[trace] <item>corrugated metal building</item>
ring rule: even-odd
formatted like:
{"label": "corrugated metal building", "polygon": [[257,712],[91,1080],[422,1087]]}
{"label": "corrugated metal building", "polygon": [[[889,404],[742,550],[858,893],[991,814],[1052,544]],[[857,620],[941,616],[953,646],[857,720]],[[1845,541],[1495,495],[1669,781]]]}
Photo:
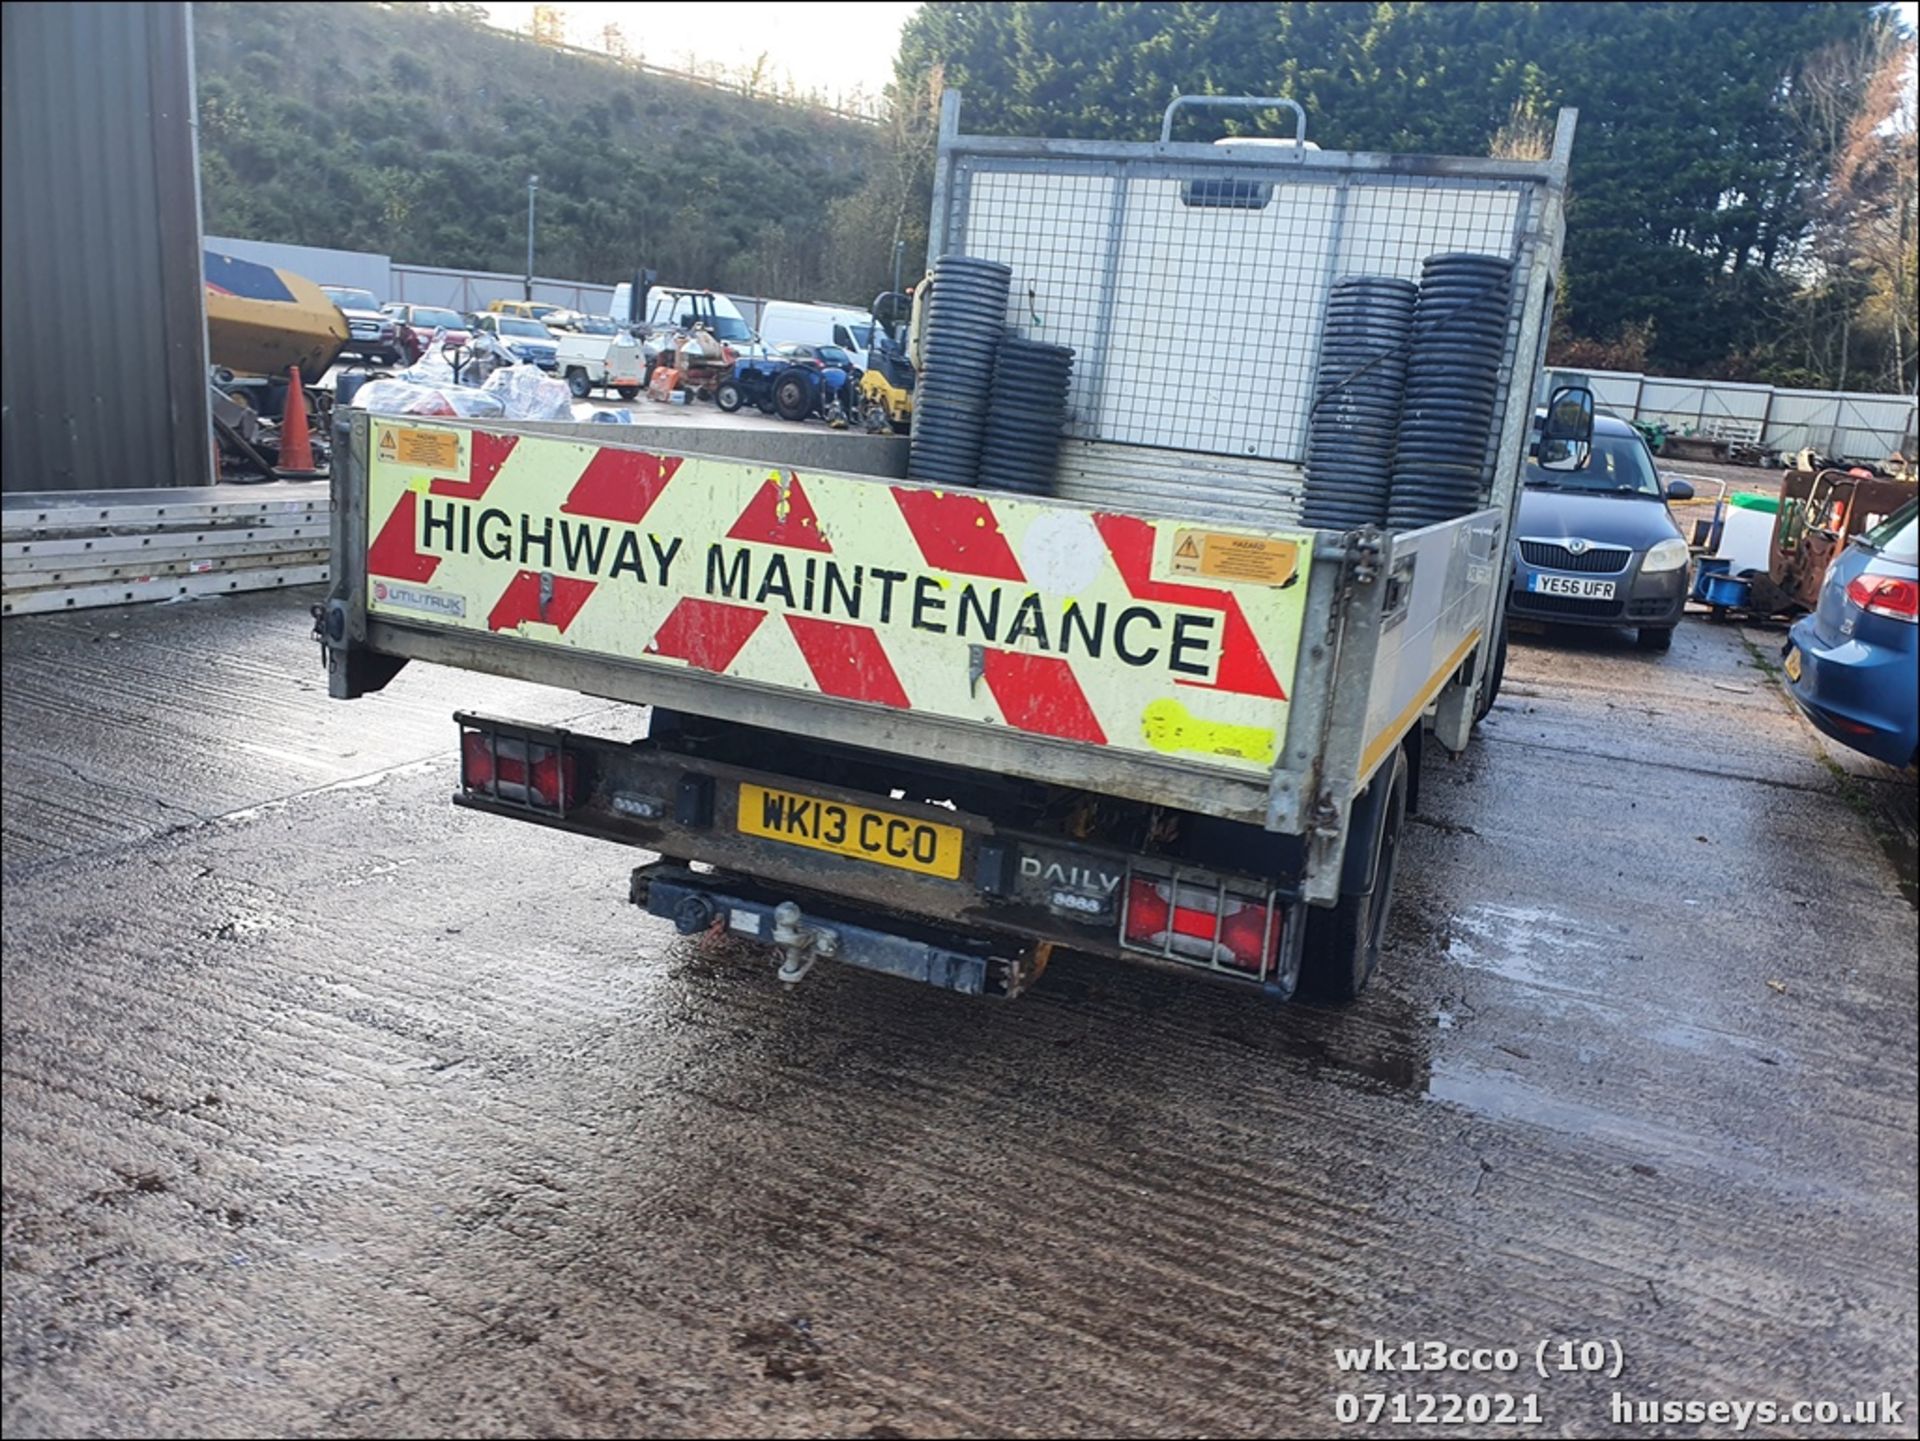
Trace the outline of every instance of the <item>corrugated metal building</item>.
{"label": "corrugated metal building", "polygon": [[187,3],[9,3],[0,8],[4,23],[4,153],[0,160],[0,213],[5,261],[0,369],[0,487],[9,493],[205,485],[212,480],[191,25]]}

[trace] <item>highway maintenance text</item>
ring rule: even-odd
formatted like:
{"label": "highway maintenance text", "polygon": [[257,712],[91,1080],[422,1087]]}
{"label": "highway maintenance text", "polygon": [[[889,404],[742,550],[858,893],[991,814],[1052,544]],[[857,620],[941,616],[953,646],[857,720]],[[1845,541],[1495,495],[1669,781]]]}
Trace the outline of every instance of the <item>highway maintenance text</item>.
{"label": "highway maintenance text", "polygon": [[430,553],[469,556],[609,583],[623,582],[847,622],[895,626],[982,644],[1099,661],[1110,655],[1128,667],[1161,669],[1176,677],[1208,681],[1217,667],[1222,617],[1217,610],[1134,600],[1086,602],[1072,596],[1049,599],[1026,585],[835,561],[828,556],[728,540],[688,546],[682,537],[666,537],[607,522],[566,516],[534,517],[429,494],[421,499],[419,546]]}

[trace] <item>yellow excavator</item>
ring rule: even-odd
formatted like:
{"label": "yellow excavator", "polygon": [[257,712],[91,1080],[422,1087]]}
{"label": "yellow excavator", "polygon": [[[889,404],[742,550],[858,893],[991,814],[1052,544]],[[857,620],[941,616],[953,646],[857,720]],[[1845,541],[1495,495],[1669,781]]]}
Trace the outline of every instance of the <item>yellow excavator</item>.
{"label": "yellow excavator", "polygon": [[319,380],[349,341],[348,320],[316,284],[292,273],[207,249],[203,255],[210,362],[237,377],[283,377],[290,366],[298,365],[304,380]]}
{"label": "yellow excavator", "polygon": [[[327,372],[350,339],[347,318],[316,284],[293,273],[212,250],[202,251],[213,415],[223,454],[246,471],[271,480],[286,474],[275,465],[277,424],[284,411],[289,368],[299,367],[312,434],[324,438],[331,394],[309,388]],[[324,453],[325,439],[315,448]]]}

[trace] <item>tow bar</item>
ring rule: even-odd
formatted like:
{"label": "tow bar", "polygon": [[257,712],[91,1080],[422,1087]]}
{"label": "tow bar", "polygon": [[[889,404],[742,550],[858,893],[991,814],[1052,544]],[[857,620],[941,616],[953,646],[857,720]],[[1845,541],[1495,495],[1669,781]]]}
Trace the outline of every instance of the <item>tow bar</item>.
{"label": "tow bar", "polygon": [[807,976],[822,957],[972,995],[1007,997],[1016,993],[1038,973],[1027,948],[1014,940],[942,934],[908,922],[896,923],[913,934],[896,934],[891,918],[872,917],[889,929],[839,917],[808,916],[797,899],[771,894],[744,878],[697,872],[675,862],[661,861],[633,870],[629,898],[652,914],[672,921],[681,935],[697,935],[722,924],[728,933],[775,946],[781,955],[777,979],[792,986]]}
{"label": "tow bar", "polygon": [[796,902],[785,900],[774,908],[772,940],[781,949],[784,959],[776,977],[785,984],[796,984],[806,976],[817,958],[836,956],[839,946],[838,934],[830,928],[805,924],[802,909]]}

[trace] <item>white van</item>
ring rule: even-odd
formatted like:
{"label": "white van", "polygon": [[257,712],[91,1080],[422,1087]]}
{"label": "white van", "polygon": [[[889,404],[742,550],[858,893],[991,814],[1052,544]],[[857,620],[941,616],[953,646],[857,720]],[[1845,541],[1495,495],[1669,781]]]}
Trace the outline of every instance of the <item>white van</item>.
{"label": "white van", "polygon": [[761,314],[761,339],[768,345],[784,344],[833,345],[847,351],[862,370],[867,369],[874,321],[869,314],[846,308],[781,301],[768,301]]}
{"label": "white van", "polygon": [[[711,291],[655,287],[648,292],[647,312],[640,320],[641,325],[690,327],[696,320],[710,323],[717,338],[743,353],[755,344],[755,334],[736,305],[726,295]],[[626,325],[632,285],[622,282],[615,287],[608,314],[618,322]]]}

